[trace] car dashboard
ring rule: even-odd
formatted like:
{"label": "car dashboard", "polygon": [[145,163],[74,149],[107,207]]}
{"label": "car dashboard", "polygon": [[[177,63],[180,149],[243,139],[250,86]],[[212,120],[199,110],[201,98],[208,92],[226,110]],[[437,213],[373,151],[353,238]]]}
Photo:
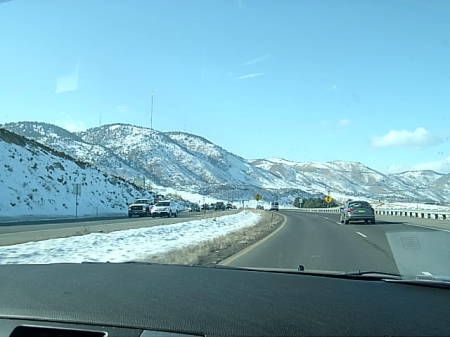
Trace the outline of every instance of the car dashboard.
{"label": "car dashboard", "polygon": [[398,335],[409,336],[426,335],[441,336],[450,334],[450,317],[448,313],[450,293],[447,289],[374,281],[335,278],[288,273],[206,267],[130,263],[122,264],[98,263],[77,264],[25,265],[0,265],[0,336],[24,337],[118,337],[235,336],[287,336]]}

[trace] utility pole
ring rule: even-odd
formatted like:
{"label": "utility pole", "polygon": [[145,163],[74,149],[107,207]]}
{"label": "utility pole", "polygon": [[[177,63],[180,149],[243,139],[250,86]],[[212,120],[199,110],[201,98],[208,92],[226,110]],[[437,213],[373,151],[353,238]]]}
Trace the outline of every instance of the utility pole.
{"label": "utility pole", "polygon": [[154,91],[152,91],[151,98],[151,106],[150,123],[150,129],[153,130],[153,116],[154,100]]}

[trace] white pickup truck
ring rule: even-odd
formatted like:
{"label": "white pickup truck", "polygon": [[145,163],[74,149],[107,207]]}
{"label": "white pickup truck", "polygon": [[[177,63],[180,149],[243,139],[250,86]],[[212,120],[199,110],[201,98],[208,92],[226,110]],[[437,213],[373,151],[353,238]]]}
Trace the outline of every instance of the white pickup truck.
{"label": "white pickup truck", "polygon": [[128,217],[132,217],[133,215],[144,216],[150,216],[151,208],[153,204],[153,201],[149,199],[138,199],[128,206]]}
{"label": "white pickup truck", "polygon": [[164,216],[171,217],[177,217],[178,215],[178,208],[174,201],[168,200],[161,200],[154,205],[151,210],[151,216],[154,217],[160,217]]}

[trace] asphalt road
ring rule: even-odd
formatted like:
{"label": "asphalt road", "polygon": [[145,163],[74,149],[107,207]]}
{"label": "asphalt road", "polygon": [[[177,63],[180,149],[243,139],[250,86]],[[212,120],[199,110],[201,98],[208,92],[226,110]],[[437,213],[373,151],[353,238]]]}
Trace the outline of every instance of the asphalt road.
{"label": "asphalt road", "polygon": [[282,268],[297,269],[299,265],[303,265],[307,270],[353,271],[363,270],[405,274],[408,269],[413,268],[434,273],[442,272],[442,268],[449,268],[450,254],[450,232],[418,227],[406,224],[403,219],[388,221],[379,221],[374,225],[359,223],[352,223],[348,225],[339,223],[339,214],[324,214],[304,213],[286,210],[279,212],[285,215],[287,220],[284,226],[268,239],[230,258],[225,264],[242,267],[273,268]]}
{"label": "asphalt road", "polygon": [[115,231],[172,224],[187,221],[230,214],[238,211],[227,211],[221,212],[209,211],[205,213],[201,212],[196,212],[192,213],[186,212],[179,213],[178,218],[168,218],[134,217],[132,218],[124,217],[112,219],[110,218],[94,219],[74,219],[71,221],[65,219],[58,221],[38,221],[31,224],[29,222],[23,223],[0,225],[0,246],[4,246],[35,241],[89,234],[90,233],[107,233]]}
{"label": "asphalt road", "polygon": [[[21,223],[0,223],[0,234],[9,233],[17,233],[29,231],[43,230],[63,228],[67,228],[84,227],[94,225],[102,225],[120,223],[126,222],[129,223],[147,221],[154,221],[162,219],[160,218],[138,217],[128,218],[126,215],[121,217],[90,218],[47,220],[29,221]],[[178,218],[189,218],[198,216],[204,213],[195,213],[183,212],[178,214]]]}

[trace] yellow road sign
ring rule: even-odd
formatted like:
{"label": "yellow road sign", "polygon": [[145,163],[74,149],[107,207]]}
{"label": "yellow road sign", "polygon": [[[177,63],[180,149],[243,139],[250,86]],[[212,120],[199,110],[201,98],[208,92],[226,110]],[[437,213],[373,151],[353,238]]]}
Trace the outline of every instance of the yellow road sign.
{"label": "yellow road sign", "polygon": [[331,203],[333,200],[334,199],[330,196],[326,196],[324,199],[325,202],[327,203]]}
{"label": "yellow road sign", "polygon": [[256,200],[258,201],[262,199],[262,195],[258,194],[256,194],[255,197]]}

